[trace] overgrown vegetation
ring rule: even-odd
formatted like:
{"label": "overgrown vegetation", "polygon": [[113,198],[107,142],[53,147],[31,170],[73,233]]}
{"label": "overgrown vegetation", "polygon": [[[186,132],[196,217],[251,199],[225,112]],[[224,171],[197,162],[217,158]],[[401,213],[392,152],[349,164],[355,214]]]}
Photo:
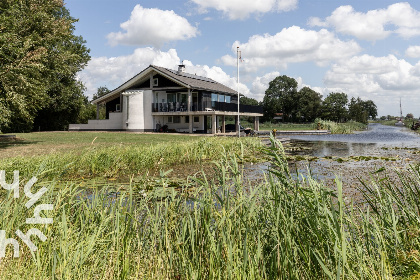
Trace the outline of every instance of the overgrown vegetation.
{"label": "overgrown vegetation", "polygon": [[141,145],[116,145],[99,147],[92,145],[78,151],[64,152],[29,157],[23,156],[8,158],[0,160],[0,170],[6,170],[8,173],[18,169],[22,175],[28,176],[32,174],[49,178],[59,177],[70,178],[93,177],[98,176],[113,177],[117,176],[121,177],[128,176],[132,174],[141,174],[149,170],[164,167],[169,167],[174,164],[197,163],[206,162],[217,159],[222,153],[239,153],[241,144],[245,149],[245,156],[250,157],[255,157],[255,151],[262,145],[260,140],[256,138],[226,138],[212,137],[194,138],[190,137],[188,141],[183,142],[179,141],[161,142],[157,144]]}
{"label": "overgrown vegetation", "polygon": [[355,131],[365,130],[368,126],[365,124],[353,121],[349,121],[345,123],[338,123],[330,121],[323,120],[321,119],[316,119],[313,124],[313,129],[325,129],[329,130],[333,134],[349,134],[354,132]]}
{"label": "overgrown vegetation", "polygon": [[[21,258],[13,259],[10,247],[0,265],[0,278],[5,279],[234,279],[405,279],[420,277],[420,168],[414,166],[408,176],[401,175],[396,185],[390,183],[385,175],[376,174],[372,182],[366,182],[365,197],[367,204],[356,206],[343,196],[341,182],[336,180],[337,192],[325,187],[321,182],[308,178],[298,181],[291,178],[280,144],[272,139],[272,146],[264,151],[271,159],[272,165],[264,183],[248,188],[238,161],[242,156],[224,152],[214,166],[218,177],[213,180],[189,178],[189,184],[195,186],[194,191],[178,190],[168,187],[168,180],[162,177],[161,187],[146,193],[140,186],[132,185],[127,188],[94,190],[90,192],[71,183],[63,184],[52,181],[48,187],[55,190],[43,199],[44,203],[54,202],[54,209],[47,214],[55,219],[53,224],[39,227],[49,239],[44,242],[35,241],[39,250],[31,256],[27,247],[21,247]],[[28,215],[23,199],[13,199],[11,194],[2,197],[0,212],[2,218],[0,228],[11,234],[18,225],[24,233],[27,229],[24,220]]]}

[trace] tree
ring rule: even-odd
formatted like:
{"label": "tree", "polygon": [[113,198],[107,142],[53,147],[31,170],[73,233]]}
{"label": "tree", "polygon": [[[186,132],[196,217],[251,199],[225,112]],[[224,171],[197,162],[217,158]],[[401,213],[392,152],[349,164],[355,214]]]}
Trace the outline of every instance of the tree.
{"label": "tree", "polygon": [[308,87],[304,87],[298,91],[295,98],[296,102],[295,103],[296,109],[295,107],[296,113],[295,112],[296,119],[294,120],[301,121],[312,121],[319,117],[322,102],[322,98],[321,94],[315,91]]}
{"label": "tree", "polygon": [[[90,58],[82,37],[73,35],[75,19],[71,17],[62,0],[28,0],[24,1],[4,0],[0,3],[0,125],[3,131],[27,131],[32,129],[35,120],[37,126],[44,122],[47,126],[50,122],[45,119],[52,120],[50,129],[61,127],[76,117],[83,101],[83,86],[76,78],[76,73],[84,67]],[[56,119],[60,115],[60,120]]]}
{"label": "tree", "polygon": [[[100,86],[97,90],[97,91],[93,96],[93,100],[94,100],[107,94],[112,91],[110,90],[105,86]],[[242,96],[241,98],[241,103],[242,101]]]}
{"label": "tree", "polygon": [[245,105],[249,105],[258,106],[259,104],[259,102],[255,99],[244,96],[241,96],[240,99],[240,104]]}
{"label": "tree", "polygon": [[407,119],[413,119],[414,117],[415,116],[411,113],[408,113],[406,116]]}
{"label": "tree", "polygon": [[322,104],[322,117],[325,119],[337,122],[344,122],[347,117],[347,109],[346,107],[348,102],[348,98],[346,94],[344,93],[335,93],[333,92],[328,95],[324,100]]}
{"label": "tree", "polygon": [[352,97],[349,103],[348,108],[348,118],[355,121],[363,123],[367,123],[368,121],[368,113],[366,109],[365,111],[364,104],[364,100],[363,102],[360,98],[354,99],[356,98]]}
{"label": "tree", "polygon": [[363,102],[363,107],[366,112],[367,112],[369,118],[370,117],[372,119],[376,119],[377,115],[377,107],[375,103],[371,100],[368,100]]}
{"label": "tree", "polygon": [[297,84],[296,80],[287,76],[283,75],[277,77],[269,83],[269,88],[265,91],[265,95],[262,103],[264,110],[264,118],[268,120],[272,120],[276,113],[280,113],[282,112],[285,119],[289,120],[293,118],[295,103],[294,97],[297,92]]}

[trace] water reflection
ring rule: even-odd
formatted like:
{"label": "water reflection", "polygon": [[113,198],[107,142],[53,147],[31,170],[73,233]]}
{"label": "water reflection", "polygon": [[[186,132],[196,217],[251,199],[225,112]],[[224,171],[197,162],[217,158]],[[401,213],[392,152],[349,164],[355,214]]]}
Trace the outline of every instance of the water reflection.
{"label": "water reflection", "polygon": [[352,134],[309,135],[290,135],[292,146],[304,146],[308,149],[293,152],[293,154],[308,155],[319,157],[331,156],[344,157],[365,155],[374,156],[379,156],[384,154],[383,147],[397,147],[401,148],[414,147],[420,147],[420,137],[406,128],[386,126],[379,124],[370,124],[367,131],[359,132]]}
{"label": "water reflection", "polygon": [[353,143],[374,143],[380,145],[407,146],[420,146],[420,140],[419,136],[412,132],[408,129],[404,127],[387,126],[375,123],[368,125],[368,131],[357,132],[353,134],[336,134],[314,135],[291,135],[287,137],[294,139],[309,141],[327,141]]}

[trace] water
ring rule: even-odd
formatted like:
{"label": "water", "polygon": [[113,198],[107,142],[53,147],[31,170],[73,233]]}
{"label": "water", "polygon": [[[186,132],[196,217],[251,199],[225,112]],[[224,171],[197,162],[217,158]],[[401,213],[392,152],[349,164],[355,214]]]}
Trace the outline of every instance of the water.
{"label": "water", "polygon": [[333,156],[345,157],[352,156],[378,156],[387,154],[383,148],[420,148],[420,137],[406,128],[402,127],[387,126],[379,124],[369,124],[367,131],[357,132],[353,134],[336,134],[314,135],[294,135],[288,136],[291,140],[292,145],[298,146],[302,145],[308,148],[306,150],[295,152],[295,154],[305,154],[318,157]]}
{"label": "water", "polygon": [[[369,180],[376,171],[385,167],[388,175],[397,179],[394,170],[402,171],[406,169],[412,164],[420,163],[420,136],[403,127],[386,126],[379,124],[369,124],[368,130],[351,134],[309,135],[287,135],[291,140],[283,144],[287,155],[295,155],[308,156],[316,159],[312,161],[304,160],[289,161],[289,168],[294,178],[303,178],[309,176],[309,168],[311,172],[311,176],[325,182],[326,185],[335,188],[334,178],[338,177],[343,183],[343,193],[348,196],[360,201],[360,194],[357,188],[361,186],[360,179]],[[254,179],[262,178],[264,173],[269,170],[270,162],[245,166],[247,177]]]}

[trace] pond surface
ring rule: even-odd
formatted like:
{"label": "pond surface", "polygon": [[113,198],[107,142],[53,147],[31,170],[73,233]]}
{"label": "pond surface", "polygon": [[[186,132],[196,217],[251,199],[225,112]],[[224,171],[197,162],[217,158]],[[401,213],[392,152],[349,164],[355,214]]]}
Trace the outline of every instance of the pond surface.
{"label": "pond surface", "polygon": [[[395,180],[399,180],[396,172],[405,172],[409,166],[420,162],[420,136],[403,127],[386,126],[379,124],[369,124],[368,130],[351,134],[307,135],[287,135],[290,140],[283,143],[286,153],[289,157],[289,168],[295,178],[304,178],[308,176],[310,168],[312,176],[325,182],[327,186],[335,187],[334,180],[338,177],[343,183],[343,193],[357,200],[361,198],[357,189],[361,184],[360,180],[368,181],[374,176],[385,176],[385,172],[378,175],[375,171],[385,168],[387,176],[392,176]],[[270,162],[246,167],[247,173],[252,177],[258,177],[269,168]]]}
{"label": "pond surface", "polygon": [[346,157],[351,156],[386,155],[385,148],[420,148],[420,139],[419,135],[404,127],[387,126],[379,124],[369,124],[367,131],[363,131],[352,134],[338,134],[316,135],[296,135],[288,136],[291,140],[292,145],[304,145],[308,147],[307,153],[316,157],[335,156]]}

